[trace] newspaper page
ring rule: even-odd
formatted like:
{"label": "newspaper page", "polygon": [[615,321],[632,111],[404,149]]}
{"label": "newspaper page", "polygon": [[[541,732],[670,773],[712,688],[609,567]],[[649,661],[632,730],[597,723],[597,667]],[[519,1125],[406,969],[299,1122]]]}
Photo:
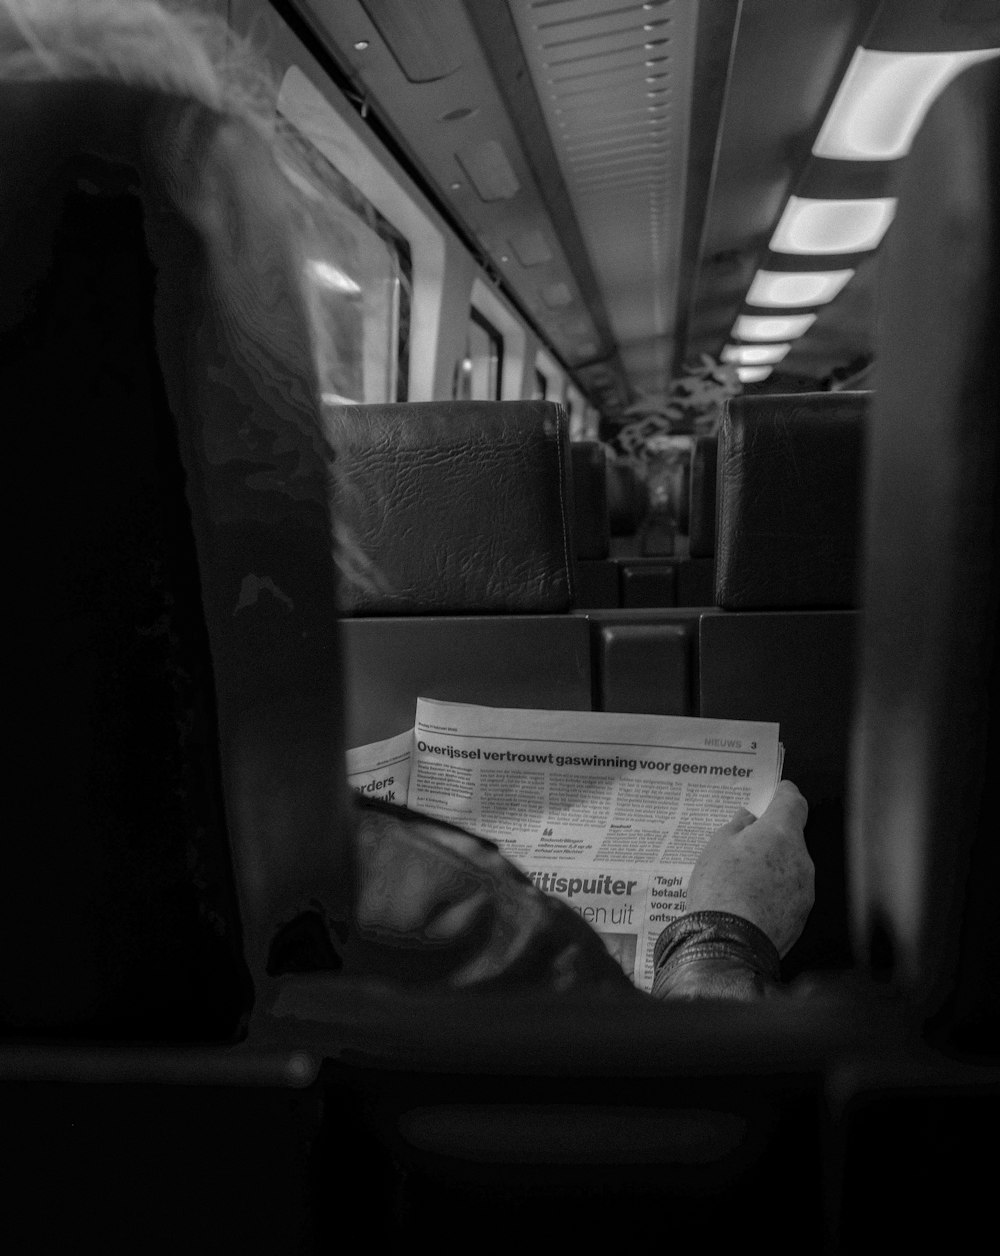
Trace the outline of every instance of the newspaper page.
{"label": "newspaper page", "polygon": [[400,735],[361,747],[346,751],[346,772],[349,785],[363,795],[399,805],[407,804],[413,736],[412,729]]}
{"label": "newspaper page", "polygon": [[776,724],[593,712],[562,712],[481,707],[420,698],[413,732],[348,753],[348,773],[354,787],[396,802],[409,745],[407,805],[415,811],[449,821],[490,840],[542,890],[561,898],[596,930],[636,985],[647,992],[652,986],[654,944],[663,927],[683,911],[689,873],[709,836],[742,806],[759,815],[768,805],[781,775],[783,753]]}

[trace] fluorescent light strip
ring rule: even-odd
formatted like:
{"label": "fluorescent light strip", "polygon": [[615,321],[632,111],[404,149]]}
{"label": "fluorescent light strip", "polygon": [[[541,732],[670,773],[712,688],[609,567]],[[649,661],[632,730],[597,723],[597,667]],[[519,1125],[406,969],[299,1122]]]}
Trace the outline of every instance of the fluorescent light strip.
{"label": "fluorescent light strip", "polygon": [[767,345],[726,345],[722,351],[722,360],[748,366],[755,365],[774,364],[780,361],[789,351],[792,346],[788,343]]}
{"label": "fluorescent light strip", "polygon": [[791,196],[768,246],[774,251],[797,254],[847,254],[873,249],[879,244],[895,213],[896,199],[891,197],[847,200],[819,199]]}
{"label": "fluorescent light strip", "polygon": [[772,372],[773,368],[770,366],[737,366],[737,376],[742,383],[754,383],[759,382],[767,378]]}
{"label": "fluorescent light strip", "polygon": [[784,316],[773,316],[739,315],[733,328],[732,335],[740,340],[763,341],[774,341],[795,339],[805,333],[815,320],[816,314],[807,314]]}
{"label": "fluorescent light strip", "polygon": [[949,82],[968,66],[1000,55],[998,48],[953,52],[913,53],[883,52],[857,48],[812,150],[813,154],[823,158],[866,161],[893,160],[906,155],[931,104]]}
{"label": "fluorescent light strip", "polygon": [[746,297],[747,304],[764,307],[789,308],[824,304],[836,297],[855,272],[852,268],[827,271],[805,272],[784,272],[761,270],[756,273]]}

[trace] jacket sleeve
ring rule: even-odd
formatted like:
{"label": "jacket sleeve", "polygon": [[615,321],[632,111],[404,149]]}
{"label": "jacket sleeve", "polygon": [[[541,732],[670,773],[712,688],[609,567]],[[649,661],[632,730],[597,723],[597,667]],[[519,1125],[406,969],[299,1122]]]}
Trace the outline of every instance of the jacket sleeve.
{"label": "jacket sleeve", "polygon": [[700,911],[680,917],[665,928],[658,938],[654,951],[654,979],[652,994],[659,999],[682,998],[713,998],[749,1001],[765,996],[777,986],[780,980],[779,955],[772,942],[762,930],[744,918],[724,912]]}
{"label": "jacket sleeve", "polygon": [[[415,988],[545,991],[555,994],[587,993],[632,998],[635,988],[594,930],[568,905],[536,888],[527,876],[506,859],[495,844],[444,821],[430,818],[396,805],[357,798],[353,842],[355,882],[353,933],[345,950],[348,972]],[[310,922],[302,921],[295,935],[282,939],[286,950],[305,934]],[[303,966],[322,967],[313,957]]]}

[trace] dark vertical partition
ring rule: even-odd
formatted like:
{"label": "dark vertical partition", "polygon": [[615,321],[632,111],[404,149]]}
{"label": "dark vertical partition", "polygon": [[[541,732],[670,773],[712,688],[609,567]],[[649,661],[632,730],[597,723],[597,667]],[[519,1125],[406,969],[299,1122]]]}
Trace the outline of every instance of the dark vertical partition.
{"label": "dark vertical partition", "polygon": [[935,106],[908,158],[885,265],[883,324],[867,494],[866,619],[853,750],[852,880],[855,943],[862,961],[896,980],[940,1020],[940,1031],[958,1041],[1000,1049],[1000,942],[996,827],[997,671],[996,641],[998,456],[997,417],[1000,412],[1000,147],[996,61],[966,72]]}

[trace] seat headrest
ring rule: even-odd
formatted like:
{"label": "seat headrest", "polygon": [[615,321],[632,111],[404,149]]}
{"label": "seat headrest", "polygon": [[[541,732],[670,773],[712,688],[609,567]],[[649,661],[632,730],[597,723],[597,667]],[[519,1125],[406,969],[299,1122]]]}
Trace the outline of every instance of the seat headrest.
{"label": "seat headrest", "polygon": [[828,392],[807,394],[743,396],[728,401],[719,433],[715,586],[715,604],[726,610],[850,609],[857,606],[857,577],[864,441],[869,394],[853,392]]}
{"label": "seat headrest", "polygon": [[346,609],[350,615],[481,613],[557,613],[569,609],[572,594],[568,420],[560,405],[539,401],[501,402],[456,401],[326,407],[327,429],[337,449],[341,515],[375,569],[368,588],[356,583],[344,590]]}

